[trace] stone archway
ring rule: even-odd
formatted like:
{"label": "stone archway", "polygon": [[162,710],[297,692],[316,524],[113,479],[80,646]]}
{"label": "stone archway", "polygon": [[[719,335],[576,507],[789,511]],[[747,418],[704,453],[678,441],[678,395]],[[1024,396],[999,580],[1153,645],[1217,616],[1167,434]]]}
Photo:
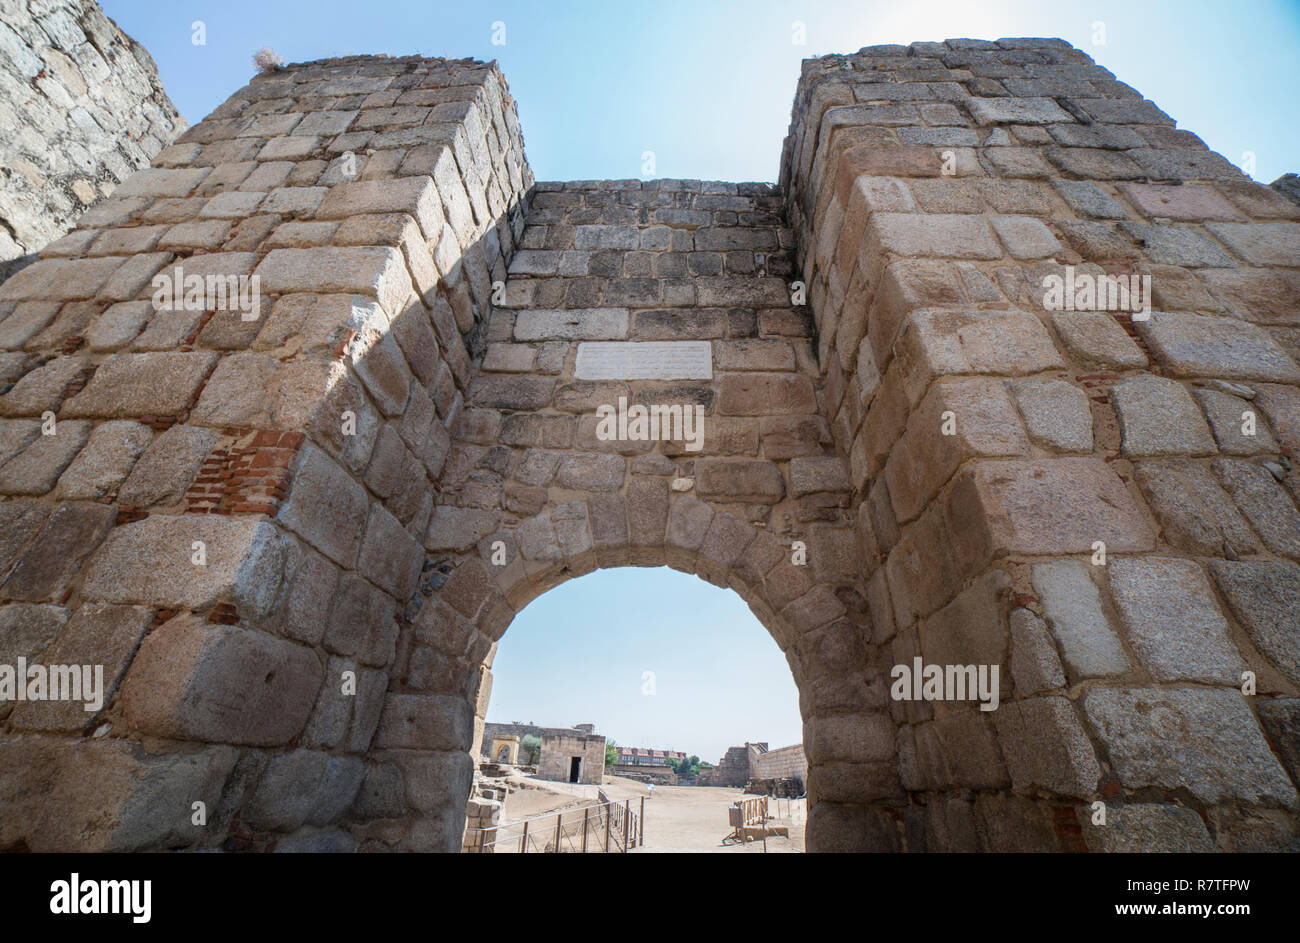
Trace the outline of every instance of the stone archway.
{"label": "stone archway", "polygon": [[[1059,39],[885,46],[804,63],[779,187],[690,181],[534,183],[510,96],[494,64],[360,57],[299,65],[254,79],[0,287],[0,416],[0,654],[38,663],[104,666],[103,704],[25,703],[0,707],[0,849],[457,849],[490,650],[521,605],[556,582],[597,567],[665,563],[738,591],[782,645],[800,688],[809,766],[809,850],[1285,849],[1298,830],[1294,736],[1300,705],[1293,616],[1300,607],[1300,512],[1286,458],[1300,449],[1300,373],[1293,333],[1300,210],[1251,181]],[[1050,310],[1038,287],[1065,264],[1094,279],[1116,267],[1157,276],[1153,316]],[[913,661],[1003,668],[996,713],[967,701],[894,700],[882,679]],[[601,438],[596,410],[619,402],[701,409],[705,447]],[[160,311],[153,293],[157,277],[182,293],[198,278],[199,305]],[[263,294],[244,311],[203,295],[228,297],[254,275]],[[1242,439],[1236,417],[1254,407],[1267,434]],[[1095,826],[1089,809],[1105,799],[1111,825]]]}
{"label": "stone archway", "polygon": [[[777,197],[762,185],[665,184],[651,191],[627,184],[538,186],[521,244],[554,247],[518,250],[511,264],[504,308],[494,311],[482,367],[472,381],[441,479],[426,546],[445,579],[415,619],[415,635],[456,660],[454,694],[468,680],[476,723],[481,723],[490,681],[480,666],[515,614],[534,597],[563,581],[606,566],[666,565],[736,591],[778,642],[799,685],[809,754],[810,846],[836,800],[862,802],[861,782],[876,784],[875,798],[900,799],[892,728],[876,669],[866,666],[871,634],[857,540],[849,514],[848,469],[831,445],[828,426],[818,413],[818,389],[808,318],[792,307],[781,278],[752,276],[756,267],[789,270]],[[670,366],[660,377],[582,379],[578,358],[610,341],[635,357],[642,343],[658,350],[684,343],[703,344],[706,377],[681,379]],[[690,450],[684,440],[602,439],[597,412],[620,404],[697,406],[703,415],[701,448]],[[689,253],[668,251],[674,240],[701,247],[693,264],[720,266],[716,276],[622,275],[637,265]],[[422,714],[400,689],[388,695],[416,725]],[[726,214],[762,216],[744,226],[706,226]],[[380,724],[376,745],[405,742]],[[655,366],[628,362],[627,375],[645,374]],[[707,250],[710,240],[744,249]]]}
{"label": "stone archway", "polygon": [[[814,588],[793,600],[773,585],[789,562],[788,547],[760,532],[746,537],[747,526],[727,513],[685,496],[669,505],[666,494],[661,519],[665,534],[658,543],[631,544],[628,540],[609,540],[555,560],[518,582],[506,596],[494,588],[489,570],[477,557],[459,557],[448,583],[434,594],[416,621],[415,636],[427,641],[410,649],[411,666],[440,662],[446,653],[432,654],[442,639],[470,639],[467,653],[455,659],[454,683],[443,688],[427,680],[427,672],[408,687],[405,678],[391,691],[375,741],[374,760],[404,766],[411,757],[387,751],[447,747],[439,733],[449,727],[466,733],[461,749],[469,752],[480,735],[492,679],[486,666],[512,618],[536,597],[566,581],[598,569],[628,565],[667,566],[737,592],[784,654],[797,687],[809,760],[810,847],[842,846],[852,836],[818,834],[818,828],[845,815],[837,805],[862,799],[862,782],[874,784],[873,800],[900,799],[892,722],[887,714],[884,675],[868,662],[869,641],[861,624],[863,613],[850,610],[831,592]],[[570,535],[599,528],[601,522],[579,515],[578,502],[566,502]],[[461,719],[452,724],[430,722],[432,716],[442,717],[449,708]],[[462,725],[469,716],[475,721],[471,730]]]}

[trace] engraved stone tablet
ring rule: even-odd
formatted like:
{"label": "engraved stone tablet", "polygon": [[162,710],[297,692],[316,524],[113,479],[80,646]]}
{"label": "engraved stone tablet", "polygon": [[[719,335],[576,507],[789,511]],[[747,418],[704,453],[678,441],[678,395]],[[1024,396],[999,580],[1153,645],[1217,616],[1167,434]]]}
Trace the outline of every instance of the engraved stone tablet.
{"label": "engraved stone tablet", "polygon": [[708,341],[646,342],[586,342],[579,343],[574,374],[579,379],[618,379],[627,380],[650,379],[712,379],[712,347]]}

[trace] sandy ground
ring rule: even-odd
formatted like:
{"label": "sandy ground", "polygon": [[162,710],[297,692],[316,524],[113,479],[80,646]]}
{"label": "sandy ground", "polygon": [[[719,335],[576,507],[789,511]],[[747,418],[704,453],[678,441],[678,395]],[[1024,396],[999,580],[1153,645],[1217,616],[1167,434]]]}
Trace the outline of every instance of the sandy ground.
{"label": "sandy ground", "polygon": [[[743,844],[731,840],[727,809],[730,804],[745,796],[739,788],[675,786],[656,786],[652,795],[642,783],[611,776],[603,788],[611,800],[631,799],[633,810],[640,810],[640,797],[645,796],[645,846],[634,849],[634,853],[765,853],[762,841]],[[768,836],[766,853],[802,853],[804,849],[804,829],[801,803],[796,801],[791,816],[778,817],[772,823],[790,826],[790,837]],[[792,804],[770,800],[769,814],[784,813]]]}
{"label": "sandy ground", "polygon": [[[639,814],[644,796],[645,820],[644,843],[629,853],[711,853],[764,854],[763,841],[742,844],[732,839],[727,810],[732,803],[745,796],[739,788],[656,786],[652,794],[643,783],[618,777],[608,777],[601,789],[612,802],[630,801],[632,810]],[[499,853],[513,853],[519,828],[507,828],[508,824],[552,813],[580,809],[598,802],[596,787],[553,783],[521,776],[513,781],[514,790],[506,797]],[[804,805],[800,801],[770,800],[771,823],[789,827],[789,837],[768,836],[765,853],[802,853],[804,846]],[[552,822],[529,824],[538,831],[540,844],[548,844]],[[567,815],[564,823],[572,828]]]}
{"label": "sandy ground", "polygon": [[502,817],[502,823],[515,823],[524,819],[564,810],[574,809],[599,802],[597,786],[574,787],[567,784],[556,784],[530,778],[514,781],[516,787],[523,786],[507,796]]}

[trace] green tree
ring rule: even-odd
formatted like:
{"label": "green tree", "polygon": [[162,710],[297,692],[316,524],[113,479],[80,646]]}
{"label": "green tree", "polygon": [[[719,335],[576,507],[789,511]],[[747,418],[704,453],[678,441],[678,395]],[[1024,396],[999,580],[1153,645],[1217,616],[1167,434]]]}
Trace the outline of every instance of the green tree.
{"label": "green tree", "polygon": [[529,734],[522,738],[520,746],[520,760],[525,765],[535,765],[540,757],[541,741],[540,736]]}
{"label": "green tree", "polygon": [[607,739],[605,751],[605,765],[607,769],[613,767],[618,763],[619,755],[616,742],[612,739]]}

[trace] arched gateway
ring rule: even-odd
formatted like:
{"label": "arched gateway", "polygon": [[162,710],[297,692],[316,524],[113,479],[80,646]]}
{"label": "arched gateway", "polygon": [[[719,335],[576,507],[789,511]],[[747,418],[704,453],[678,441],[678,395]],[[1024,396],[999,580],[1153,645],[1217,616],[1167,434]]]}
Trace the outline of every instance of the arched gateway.
{"label": "arched gateway", "polygon": [[[348,58],[301,65],[255,78],[0,288],[0,357],[12,385],[0,398],[0,656],[46,666],[102,665],[102,705],[27,699],[0,708],[0,849],[457,850],[496,644],[518,610],[549,587],[600,567],[664,564],[738,591],[785,652],[800,693],[809,771],[809,850],[1284,849],[1295,842],[1300,711],[1300,514],[1288,456],[1300,447],[1300,368],[1295,364],[1300,210],[1248,179],[1087,57],[1057,40],[951,40],[806,61],[782,160],[782,186],[658,180],[534,184],[506,84],[494,65],[464,60]],[[1122,273],[1131,317],[1074,290]]]}

